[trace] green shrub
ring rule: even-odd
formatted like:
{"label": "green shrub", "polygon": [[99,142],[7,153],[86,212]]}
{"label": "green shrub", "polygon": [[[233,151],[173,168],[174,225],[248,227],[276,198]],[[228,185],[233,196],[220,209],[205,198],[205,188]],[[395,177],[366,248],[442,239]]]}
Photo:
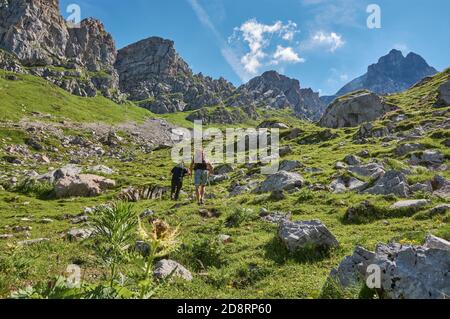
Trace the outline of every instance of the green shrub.
{"label": "green shrub", "polygon": [[30,178],[26,178],[19,182],[17,186],[14,189],[14,191],[27,195],[33,195],[40,198],[47,198],[51,197],[52,193],[53,193],[54,187],[51,183],[45,182],[41,182],[35,179]]}
{"label": "green shrub", "polygon": [[200,266],[204,269],[210,267],[214,267],[219,268],[225,263],[224,252],[224,244],[218,239],[201,238],[194,240],[190,248],[190,250],[193,259],[201,264]]}
{"label": "green shrub", "polygon": [[225,226],[230,228],[237,227],[238,227],[245,222],[251,221],[251,220],[255,219],[256,216],[253,210],[251,209],[239,206],[231,209],[233,210],[228,215],[226,218],[225,222]]}

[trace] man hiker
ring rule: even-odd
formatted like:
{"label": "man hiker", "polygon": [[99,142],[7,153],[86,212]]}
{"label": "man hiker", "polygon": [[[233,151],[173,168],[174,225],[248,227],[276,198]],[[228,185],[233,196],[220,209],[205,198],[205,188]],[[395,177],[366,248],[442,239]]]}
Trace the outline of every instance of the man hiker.
{"label": "man hiker", "polygon": [[194,181],[196,189],[196,198],[199,205],[204,205],[204,197],[206,189],[206,186],[208,182],[209,174],[212,173],[213,167],[210,163],[206,160],[205,155],[203,150],[198,150],[196,153],[190,166],[191,172],[194,172]]}
{"label": "man hiker", "polygon": [[172,174],[171,193],[171,199],[176,201],[179,199],[179,195],[183,185],[183,180],[185,176],[189,174],[189,171],[185,168],[183,163],[180,163],[172,169],[171,174]]}

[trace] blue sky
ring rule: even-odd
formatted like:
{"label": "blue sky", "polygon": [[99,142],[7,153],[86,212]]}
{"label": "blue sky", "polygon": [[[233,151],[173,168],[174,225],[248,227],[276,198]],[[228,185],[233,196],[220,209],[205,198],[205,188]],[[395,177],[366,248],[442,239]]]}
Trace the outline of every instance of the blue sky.
{"label": "blue sky", "polygon": [[[216,78],[222,76],[237,85],[267,70],[274,69],[291,77],[299,79],[302,87],[311,87],[323,95],[333,94],[350,80],[365,73],[368,65],[377,61],[379,57],[386,54],[394,47],[407,53],[413,51],[423,56],[431,65],[440,70],[450,66],[450,38],[448,34],[450,27],[450,1],[444,0],[231,0],[61,0],[61,12],[67,17],[66,9],[69,4],[76,3],[81,7],[82,18],[91,16],[102,20],[108,30],[113,36],[119,48],[150,36],[158,36],[174,40],[177,50],[196,73],[201,72]],[[377,4],[381,10],[381,28],[369,29],[366,22],[370,14],[366,12],[368,4]]]}

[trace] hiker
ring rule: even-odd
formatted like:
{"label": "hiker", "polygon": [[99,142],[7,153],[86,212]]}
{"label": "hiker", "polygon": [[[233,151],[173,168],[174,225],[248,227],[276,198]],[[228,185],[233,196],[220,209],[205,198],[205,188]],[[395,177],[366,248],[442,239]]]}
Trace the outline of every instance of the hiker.
{"label": "hiker", "polygon": [[194,172],[194,176],[196,191],[196,197],[198,205],[204,205],[204,197],[209,176],[208,175],[212,173],[213,167],[210,163],[206,160],[205,155],[203,150],[198,150],[195,155],[191,164],[191,172]]}
{"label": "hiker", "polygon": [[190,172],[184,167],[184,163],[180,163],[172,169],[171,174],[172,174],[171,195],[171,199],[176,201],[179,199],[179,195],[183,185],[183,180],[186,175],[190,174]]}

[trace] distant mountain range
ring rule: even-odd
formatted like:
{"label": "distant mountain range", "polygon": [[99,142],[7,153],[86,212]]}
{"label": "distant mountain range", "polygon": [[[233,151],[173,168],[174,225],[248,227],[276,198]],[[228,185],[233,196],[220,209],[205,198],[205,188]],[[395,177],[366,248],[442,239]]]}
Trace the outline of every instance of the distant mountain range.
{"label": "distant mountain range", "polygon": [[365,89],[378,94],[383,95],[400,92],[409,88],[425,77],[435,75],[438,71],[432,67],[418,54],[411,52],[405,58],[401,51],[393,49],[389,54],[380,58],[378,63],[370,65],[366,74],[353,80],[347,84],[334,95],[320,97],[325,104],[330,104],[335,98],[358,90]]}

